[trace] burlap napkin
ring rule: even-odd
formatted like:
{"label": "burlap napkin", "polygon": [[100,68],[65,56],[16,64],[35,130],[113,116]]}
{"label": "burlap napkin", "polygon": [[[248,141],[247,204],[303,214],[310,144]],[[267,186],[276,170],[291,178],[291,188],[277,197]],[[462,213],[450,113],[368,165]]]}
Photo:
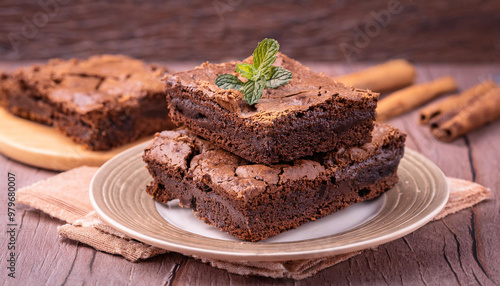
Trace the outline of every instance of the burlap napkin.
{"label": "burlap napkin", "polygon": [[[139,242],[112,228],[100,220],[92,208],[89,198],[88,189],[91,179],[98,169],[93,167],[79,167],[24,188],[18,191],[16,200],[46,213],[68,223],[58,228],[59,234],[63,237],[78,241],[91,246],[97,250],[120,255],[133,262],[168,252],[167,250],[162,249]],[[309,277],[320,271],[361,253],[361,251],[325,258],[289,261],[265,262],[248,262],[242,261],[236,262],[219,260],[200,257],[195,258],[214,267],[224,269],[229,272],[241,275],[257,275],[278,278],[290,278],[298,280]],[[448,178],[450,185],[450,197],[448,203],[435,219],[439,219],[447,215],[472,206],[488,198],[490,194],[489,189],[475,183],[453,178]]]}

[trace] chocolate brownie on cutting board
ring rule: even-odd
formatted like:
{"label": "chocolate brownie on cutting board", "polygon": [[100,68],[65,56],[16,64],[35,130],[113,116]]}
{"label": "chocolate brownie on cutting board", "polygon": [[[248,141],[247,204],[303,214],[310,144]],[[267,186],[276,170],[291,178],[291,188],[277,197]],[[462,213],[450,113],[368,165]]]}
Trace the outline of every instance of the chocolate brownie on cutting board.
{"label": "chocolate brownie on cutting board", "polygon": [[54,59],[45,64],[21,68],[9,74],[5,73],[0,76],[0,105],[15,115],[45,124],[52,125],[71,138],[77,143],[85,145],[89,150],[107,150],[136,140],[147,135],[151,135],[158,131],[174,128],[175,124],[168,117],[167,105],[164,92],[164,84],[161,80],[167,70],[155,65],[147,65],[142,61],[119,55],[101,55],[82,60],[75,59],[67,60]]}

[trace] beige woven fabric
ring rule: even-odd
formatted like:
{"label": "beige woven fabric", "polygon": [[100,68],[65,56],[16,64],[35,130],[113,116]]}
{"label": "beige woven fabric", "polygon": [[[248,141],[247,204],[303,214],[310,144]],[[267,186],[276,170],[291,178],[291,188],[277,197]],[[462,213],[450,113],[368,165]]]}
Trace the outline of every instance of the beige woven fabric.
{"label": "beige woven fabric", "polygon": [[447,178],[450,186],[450,196],[446,205],[442,211],[433,219],[437,220],[466,208],[470,207],[490,197],[490,190],[479,184],[464,180],[460,179],[452,178]]}
{"label": "beige woven fabric", "polygon": [[[19,190],[16,199],[19,203],[28,205],[68,223],[58,228],[59,234],[63,237],[81,242],[91,246],[100,251],[120,255],[133,262],[169,252],[162,249],[139,242],[112,228],[100,220],[92,208],[89,198],[88,187],[93,176],[98,169],[94,167],[79,167],[47,179],[25,188]],[[269,262],[226,261],[199,257],[193,257],[216,268],[224,269],[229,272],[241,275],[256,275],[277,278],[303,279],[309,277],[322,270],[362,253],[362,251],[322,258],[302,260]],[[450,197],[446,206],[434,219],[439,219],[447,215],[472,206],[488,198],[490,194],[490,190],[478,184],[463,180],[452,178],[448,178],[450,185]]]}

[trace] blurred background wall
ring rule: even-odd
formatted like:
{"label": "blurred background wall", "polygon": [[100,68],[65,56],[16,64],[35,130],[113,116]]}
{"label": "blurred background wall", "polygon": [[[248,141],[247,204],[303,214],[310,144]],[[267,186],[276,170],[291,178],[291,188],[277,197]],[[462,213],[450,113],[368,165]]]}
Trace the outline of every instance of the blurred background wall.
{"label": "blurred background wall", "polygon": [[257,42],[266,37],[278,39],[284,53],[301,60],[350,62],[359,61],[378,61],[400,57],[422,62],[500,62],[500,0],[417,1],[405,0],[314,1],[300,0],[271,1],[267,0],[197,0],[109,1],[89,0],[85,1],[65,0],[0,0],[0,60],[31,60],[36,59],[82,57],[100,53],[121,53],[144,59],[168,61],[183,60],[202,60],[219,61],[249,56]]}

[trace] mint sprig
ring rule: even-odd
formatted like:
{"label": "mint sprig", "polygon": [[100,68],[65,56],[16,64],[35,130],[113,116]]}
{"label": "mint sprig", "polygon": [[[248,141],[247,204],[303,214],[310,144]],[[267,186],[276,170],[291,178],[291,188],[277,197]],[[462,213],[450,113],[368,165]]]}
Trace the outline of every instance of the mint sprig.
{"label": "mint sprig", "polygon": [[272,66],[276,60],[279,47],[278,41],[272,39],[265,39],[258,44],[253,53],[253,65],[245,63],[238,64],[235,71],[248,80],[245,82],[241,81],[237,76],[229,74],[220,74],[214,83],[219,87],[225,89],[233,89],[241,91],[244,96],[244,100],[250,105],[255,105],[263,95],[264,88],[276,88],[289,82],[293,76],[291,72],[281,67],[276,66]]}
{"label": "mint sprig", "polygon": [[235,76],[230,74],[221,74],[223,75],[219,75],[215,82],[218,87],[225,89],[232,89],[239,90],[243,87],[243,82]]}

